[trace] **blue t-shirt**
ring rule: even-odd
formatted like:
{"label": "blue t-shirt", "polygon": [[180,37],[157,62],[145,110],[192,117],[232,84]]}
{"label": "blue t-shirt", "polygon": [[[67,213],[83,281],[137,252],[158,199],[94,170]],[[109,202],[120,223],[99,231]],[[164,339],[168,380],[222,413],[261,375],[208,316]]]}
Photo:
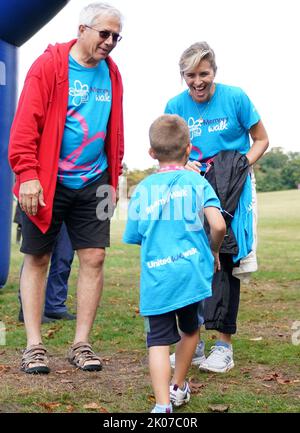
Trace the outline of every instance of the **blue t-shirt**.
{"label": "blue t-shirt", "polygon": [[252,103],[243,90],[237,87],[217,83],[213,97],[208,103],[196,103],[189,94],[189,90],[186,90],[169,101],[165,109],[165,113],[172,114],[177,114],[183,118],[189,126],[192,149],[190,156],[190,160],[202,160],[213,156],[223,150],[236,150],[243,154],[247,153],[250,147],[249,134],[249,129],[261,119]]}
{"label": "blue t-shirt", "polygon": [[213,259],[208,240],[203,227],[203,217],[204,207],[220,207],[220,203],[213,189],[207,181],[196,173],[185,170],[156,173],[146,178],[137,187],[129,203],[127,224],[123,238],[123,242],[141,245],[140,314],[144,316],[163,314],[199,301],[211,295],[211,285],[213,274]]}
{"label": "blue t-shirt", "polygon": [[104,147],[104,141],[106,136],[107,126],[111,109],[111,83],[108,66],[106,62],[102,61],[95,67],[90,68],[82,66],[69,55],[69,91],[68,108],[60,154],[58,176],[58,181],[69,188],[78,189],[98,179],[107,167],[107,159]]}
{"label": "blue t-shirt", "polygon": [[247,177],[236,209],[234,215],[231,225],[233,231],[237,242],[239,251],[237,255],[233,256],[233,262],[235,263],[239,260],[247,256],[251,252],[253,243],[253,216],[252,193],[252,189],[251,178],[250,173]]}

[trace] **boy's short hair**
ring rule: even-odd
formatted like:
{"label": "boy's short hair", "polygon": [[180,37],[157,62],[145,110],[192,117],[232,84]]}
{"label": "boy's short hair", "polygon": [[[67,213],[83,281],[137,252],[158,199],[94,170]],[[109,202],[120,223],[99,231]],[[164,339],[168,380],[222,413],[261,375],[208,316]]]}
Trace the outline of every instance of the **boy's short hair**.
{"label": "boy's short hair", "polygon": [[163,162],[170,161],[180,161],[184,157],[187,147],[190,142],[190,136],[189,129],[184,119],[177,115],[164,114],[157,118],[150,127],[149,132],[150,144],[155,153],[158,160]]}

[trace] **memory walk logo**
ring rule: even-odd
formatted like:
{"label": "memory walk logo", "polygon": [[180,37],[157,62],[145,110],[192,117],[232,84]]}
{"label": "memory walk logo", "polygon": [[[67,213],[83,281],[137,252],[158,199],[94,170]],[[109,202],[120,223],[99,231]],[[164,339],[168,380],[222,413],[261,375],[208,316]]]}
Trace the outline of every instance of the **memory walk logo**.
{"label": "memory walk logo", "polygon": [[0,85],[1,85],[5,86],[6,84],[6,66],[4,62],[2,61],[0,61]]}
{"label": "memory walk logo", "polygon": [[146,214],[152,213],[155,209],[161,205],[164,205],[170,202],[170,200],[175,200],[173,199],[187,197],[188,195],[187,191],[184,189],[180,189],[182,190],[177,190],[172,192],[165,198],[157,199],[154,203],[147,207],[146,208]]}

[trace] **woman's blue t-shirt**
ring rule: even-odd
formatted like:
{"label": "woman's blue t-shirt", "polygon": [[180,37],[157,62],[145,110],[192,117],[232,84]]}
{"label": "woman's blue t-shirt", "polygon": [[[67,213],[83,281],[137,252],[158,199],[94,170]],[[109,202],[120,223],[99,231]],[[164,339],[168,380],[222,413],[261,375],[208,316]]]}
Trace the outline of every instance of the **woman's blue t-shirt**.
{"label": "woman's blue t-shirt", "polygon": [[213,156],[223,150],[236,150],[243,154],[247,153],[250,147],[249,134],[249,129],[261,119],[253,104],[243,90],[237,87],[216,83],[216,88],[213,96],[209,102],[205,103],[196,103],[189,94],[189,90],[186,90],[170,100],[165,109],[165,113],[170,114],[177,114],[183,118],[187,123],[189,127],[192,146],[192,151],[190,155],[190,160],[202,160]]}

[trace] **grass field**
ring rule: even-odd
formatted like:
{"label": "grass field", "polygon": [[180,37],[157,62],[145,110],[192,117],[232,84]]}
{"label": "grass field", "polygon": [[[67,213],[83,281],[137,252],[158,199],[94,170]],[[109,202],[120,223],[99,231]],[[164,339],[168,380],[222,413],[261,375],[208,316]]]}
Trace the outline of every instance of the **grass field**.
{"label": "grass field", "polygon": [[[19,360],[25,344],[25,335],[23,325],[17,322],[18,306],[17,298],[19,270],[22,258],[17,246],[13,243],[10,277],[6,287],[0,291],[0,317],[6,327],[6,345],[0,346],[0,412],[149,412],[154,403],[149,379],[142,318],[138,314],[139,248],[122,244],[121,239],[124,222],[113,221],[112,246],[108,251],[105,272],[105,289],[91,337],[95,349],[100,353],[105,367],[101,373],[83,373],[72,368],[65,359],[68,346],[71,344],[74,332],[74,322],[59,322],[42,326],[44,341],[51,355],[50,361],[51,373],[46,377],[35,377],[21,373],[19,369]],[[300,321],[300,191],[259,193],[259,269],[249,285],[242,285],[238,332],[234,340],[235,368],[225,375],[203,373],[193,366],[189,373],[193,394],[190,404],[176,411],[183,412],[207,412],[213,410],[215,405],[222,405],[230,412],[300,412],[300,340],[296,329]],[[78,263],[75,259],[70,282],[69,307],[74,311],[76,302],[75,291]],[[216,333],[204,331],[203,336],[207,350],[215,341]]]}

